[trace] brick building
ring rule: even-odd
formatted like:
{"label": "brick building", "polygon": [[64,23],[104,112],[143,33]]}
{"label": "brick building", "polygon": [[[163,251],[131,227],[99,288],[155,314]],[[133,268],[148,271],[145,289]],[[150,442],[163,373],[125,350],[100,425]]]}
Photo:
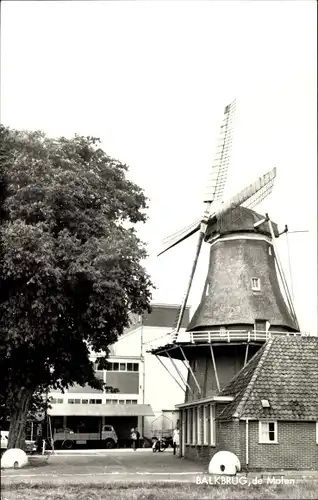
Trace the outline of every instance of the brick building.
{"label": "brick building", "polygon": [[181,451],[185,456],[208,463],[213,455],[220,450],[231,451],[237,455],[244,469],[318,469],[318,337],[288,336],[286,337],[272,337],[254,356],[249,362],[224,388],[217,396],[204,399],[200,405],[196,404],[191,405],[185,404],[178,405],[183,423],[181,437]]}
{"label": "brick building", "polygon": [[[158,357],[182,360],[188,365],[188,376],[183,381],[185,388],[185,398],[183,403],[177,405],[180,410],[181,456],[209,461],[217,450],[230,450],[237,454],[245,466],[256,467],[287,467],[292,465],[283,454],[288,454],[286,446],[292,442],[283,436],[292,432],[296,425],[293,418],[289,424],[286,418],[283,427],[275,421],[266,431],[266,424],[259,424],[256,412],[250,421],[228,413],[233,401],[238,395],[236,385],[232,392],[227,390],[231,381],[236,379],[240,385],[251,371],[258,374],[260,367],[267,364],[265,357],[281,345],[286,346],[286,351],[290,356],[294,347],[295,360],[302,359],[297,356],[303,345],[309,351],[316,341],[302,336],[278,255],[275,240],[279,235],[276,225],[250,209],[239,207],[220,220],[210,222],[204,240],[211,245],[209,266],[200,303],[185,332],[170,336],[170,341],[154,348],[151,352]],[[277,427],[280,436],[277,451],[276,461],[266,457],[265,446],[258,447],[254,438],[261,432],[277,433]],[[312,441],[318,414],[306,412],[297,421],[298,428],[306,430],[308,443]],[[285,389],[294,379],[285,379],[281,366],[278,381]],[[244,457],[245,443],[248,438],[252,459]],[[302,465],[308,467],[315,454],[309,453],[307,463]],[[316,441],[313,450],[317,453]],[[255,364],[259,361],[257,371]],[[280,413],[278,419],[284,416]]]}

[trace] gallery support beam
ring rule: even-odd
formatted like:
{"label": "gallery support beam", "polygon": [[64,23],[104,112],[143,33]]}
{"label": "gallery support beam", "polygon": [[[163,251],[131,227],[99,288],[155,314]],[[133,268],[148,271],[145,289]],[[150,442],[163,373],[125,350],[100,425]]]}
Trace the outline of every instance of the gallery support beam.
{"label": "gallery support beam", "polygon": [[170,359],[172,364],[177,372],[183,383],[187,386],[191,393],[193,393],[193,391],[191,387],[183,376],[182,374],[176,365],[173,359],[169,354],[167,351],[167,355]]}
{"label": "gallery support beam", "polygon": [[175,381],[184,392],[187,390],[184,387],[183,388],[179,382],[169,370],[166,366],[161,360],[157,354],[156,357],[161,364],[166,370],[169,374]]}
{"label": "gallery support beam", "polygon": [[197,380],[191,367],[191,365],[190,363],[187,359],[181,346],[179,346],[181,352],[183,356],[184,360],[188,362],[190,372],[192,376],[200,394],[201,394],[202,391],[201,390],[200,385],[199,385]]}
{"label": "gallery support beam", "polygon": [[215,378],[217,386],[218,392],[220,392],[220,386],[217,371],[216,364],[215,360],[214,353],[212,345],[210,345],[210,349],[212,361],[214,371],[215,375]]}
{"label": "gallery support beam", "polygon": [[247,363],[249,348],[249,343],[247,343],[246,346],[245,356],[244,363],[244,367]]}

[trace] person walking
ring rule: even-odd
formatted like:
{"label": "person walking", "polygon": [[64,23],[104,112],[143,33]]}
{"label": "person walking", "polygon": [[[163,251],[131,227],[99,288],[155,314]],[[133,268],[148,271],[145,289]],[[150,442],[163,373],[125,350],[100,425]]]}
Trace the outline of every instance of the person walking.
{"label": "person walking", "polygon": [[130,436],[132,443],[132,447],[134,451],[136,451],[137,441],[137,433],[135,429],[133,428],[132,427]]}
{"label": "person walking", "polygon": [[178,447],[179,449],[179,430],[177,427],[173,432],[173,454],[176,455],[176,451]]}

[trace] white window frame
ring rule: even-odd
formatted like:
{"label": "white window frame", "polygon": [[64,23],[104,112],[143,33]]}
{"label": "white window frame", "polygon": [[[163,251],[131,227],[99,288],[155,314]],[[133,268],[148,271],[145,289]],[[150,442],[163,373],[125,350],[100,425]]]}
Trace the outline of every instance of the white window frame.
{"label": "white window frame", "polygon": [[187,430],[186,435],[186,443],[187,445],[191,444],[191,427],[190,427],[192,424],[191,417],[191,412],[189,408],[185,411],[187,412],[186,419]]}
{"label": "white window frame", "polygon": [[[252,279],[251,277],[252,289],[252,290],[256,291],[260,291],[261,289],[261,287],[260,278],[254,277]],[[254,281],[256,281],[256,283],[254,286]]]}
{"label": "white window frame", "polygon": [[197,429],[196,427],[197,435],[197,444],[200,445],[202,444],[201,431],[201,414],[202,406],[198,406],[197,409]]}
{"label": "white window frame", "polygon": [[212,404],[210,406],[210,445],[215,446],[215,406],[216,405]]}
{"label": "white window frame", "polygon": [[208,296],[210,291],[210,283],[207,283],[206,290],[206,291],[205,295]]}
{"label": "white window frame", "polygon": [[192,445],[196,445],[197,431],[196,432],[197,422],[197,409],[198,408],[194,407],[192,409],[192,438],[191,443]]}
{"label": "white window frame", "polygon": [[204,445],[208,445],[209,444],[208,439],[208,429],[207,427],[208,423],[209,411],[209,407],[208,405],[204,405],[203,410],[203,443]]}
{"label": "white window frame", "polygon": [[[259,421],[259,444],[277,444],[278,442],[278,430],[277,421],[269,420],[263,420]],[[275,424],[274,425],[274,435],[275,439],[273,440],[269,440],[269,428],[268,431],[268,440],[264,439],[262,429],[263,425],[267,424],[268,425],[271,423]]]}

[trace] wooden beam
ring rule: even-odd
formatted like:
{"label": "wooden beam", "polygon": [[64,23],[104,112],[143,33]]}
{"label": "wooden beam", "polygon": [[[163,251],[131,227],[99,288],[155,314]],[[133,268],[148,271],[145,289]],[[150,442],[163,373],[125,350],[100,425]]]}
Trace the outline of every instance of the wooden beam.
{"label": "wooden beam", "polygon": [[210,345],[210,349],[212,361],[213,366],[214,370],[215,376],[218,392],[220,392],[220,386],[217,371],[216,364],[215,360],[214,353],[212,345]]}
{"label": "wooden beam", "polygon": [[157,355],[155,355],[158,360],[162,365],[168,372],[169,374],[175,381],[184,392],[187,390],[184,387],[183,388],[179,382],[169,370],[166,366],[160,359]]}
{"label": "wooden beam", "polygon": [[197,380],[195,376],[191,367],[191,365],[187,359],[181,346],[179,346],[181,352],[183,356],[185,361],[188,361],[189,365],[189,369],[194,380],[200,394],[202,392]]}
{"label": "wooden beam", "polygon": [[248,355],[249,348],[249,345],[247,342],[246,347],[246,349],[244,363],[244,367],[247,363]]}
{"label": "wooden beam", "polygon": [[191,387],[185,379],[182,374],[179,370],[174,361],[169,354],[168,352],[167,354],[171,361],[174,367],[182,381],[188,388],[191,392],[192,394],[193,392]]}

